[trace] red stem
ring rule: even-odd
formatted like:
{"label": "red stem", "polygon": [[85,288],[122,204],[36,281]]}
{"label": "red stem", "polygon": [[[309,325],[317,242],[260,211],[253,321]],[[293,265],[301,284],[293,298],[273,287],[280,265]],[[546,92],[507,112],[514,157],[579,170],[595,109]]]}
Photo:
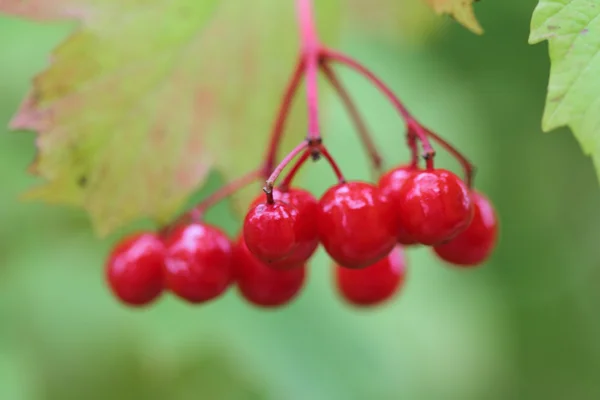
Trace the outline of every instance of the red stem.
{"label": "red stem", "polygon": [[380,172],[382,167],[382,159],[370,133],[354,102],[334,71],[327,63],[324,62],[320,64],[322,70],[332,86],[337,92],[349,114],[355,126],[361,140],[368,153],[374,168],[377,172]]}
{"label": "red stem", "polygon": [[284,191],[288,190],[293,180],[300,168],[301,168],[311,155],[311,150],[305,150],[300,157],[292,167],[279,186],[280,190]]}
{"label": "red stem", "polygon": [[448,142],[437,134],[426,128],[424,128],[428,136],[430,137],[439,144],[445,149],[454,157],[458,160],[464,170],[465,176],[465,181],[470,189],[473,187],[473,183],[475,171],[475,167],[464,155]]}
{"label": "red stem", "polygon": [[263,177],[266,178],[271,174],[275,166],[277,156],[277,152],[283,133],[286,121],[290,111],[292,102],[298,89],[301,80],[304,73],[305,63],[302,56],[300,57],[285,90],[277,116],[273,127],[269,146],[267,150],[263,172]]}
{"label": "red stem", "polygon": [[321,136],[319,124],[318,97],[318,59],[316,53],[306,53],[306,84],[307,100],[308,122],[308,132],[307,137],[312,140],[319,140]]}
{"label": "red stem", "polygon": [[206,211],[211,207],[253,182],[257,180],[263,173],[262,169],[257,169],[229,182],[229,183],[223,186],[200,202],[197,206],[188,213],[192,220],[197,221],[201,219]]}
{"label": "red stem", "polygon": [[302,43],[302,56],[305,63],[308,122],[308,129],[307,138],[315,143],[320,140],[319,114],[318,97],[318,75],[320,46],[315,26],[312,0],[297,0],[296,3]]}
{"label": "red stem", "polygon": [[301,33],[303,49],[306,53],[307,50],[317,53],[320,48],[319,42],[314,20],[313,0],[296,0],[296,7],[298,20]]}
{"label": "red stem", "polygon": [[346,55],[330,49],[322,49],[321,52],[322,57],[336,61],[354,69],[374,84],[388,99],[394,106],[406,122],[408,131],[414,131],[421,143],[428,169],[433,169],[433,160],[435,153],[428,139],[426,132],[419,122],[415,119],[391,89],[379,78],[372,72],[360,63]]}
{"label": "red stem", "polygon": [[347,182],[346,181],[341,170],[337,164],[335,160],[324,145],[320,145],[319,148],[320,154],[327,160],[335,174],[337,179],[339,183],[342,183]]}

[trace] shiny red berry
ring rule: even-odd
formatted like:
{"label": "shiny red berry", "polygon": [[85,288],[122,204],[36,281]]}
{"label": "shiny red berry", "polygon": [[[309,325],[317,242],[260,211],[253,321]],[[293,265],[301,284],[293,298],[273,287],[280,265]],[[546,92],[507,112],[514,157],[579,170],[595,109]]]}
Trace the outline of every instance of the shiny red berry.
{"label": "shiny red berry", "polygon": [[291,269],[275,269],[263,262],[257,259],[248,249],[242,237],[237,243],[234,248],[234,264],[235,278],[240,293],[247,301],[257,306],[268,308],[281,306],[289,302],[298,295],[305,281],[305,272],[306,268],[304,266]]}
{"label": "shiny red berry", "polygon": [[[392,208],[397,208],[402,199],[400,196],[400,191],[407,179],[419,171],[415,167],[409,166],[399,166],[385,173],[379,180],[379,186],[381,197],[383,201],[390,204]],[[417,242],[411,235],[407,233],[402,223],[398,220],[397,225],[398,228],[397,239],[400,244],[407,245],[416,244]],[[393,216],[397,216],[395,212]]]}
{"label": "shiny red berry", "polygon": [[[319,243],[317,227],[318,203],[314,196],[308,191],[298,188],[291,188],[282,191],[276,187],[273,191],[273,197],[275,201],[279,201],[294,206],[298,211],[298,224],[296,227],[296,245],[294,250],[289,256],[274,262],[268,262],[269,266],[278,269],[285,269],[303,266],[308,259],[313,255]],[[265,202],[265,196],[261,195],[251,204],[254,206]]]}
{"label": "shiny red berry", "polygon": [[243,228],[244,239],[250,251],[259,259],[265,262],[273,262],[281,260],[291,255],[295,250],[298,244],[297,237],[297,230],[299,229],[298,210],[292,205],[278,201],[271,203],[261,203],[255,206],[251,207],[245,218]]}
{"label": "shiny red berry", "polygon": [[201,223],[194,223],[189,225],[176,228],[165,241],[167,249],[166,266],[166,284],[169,290],[179,297],[191,303],[202,303],[213,299],[225,292],[232,280],[232,272],[233,255],[232,244],[226,235],[216,227]]}
{"label": "shiny red berry", "polygon": [[418,242],[427,245],[434,245],[451,239],[467,227],[471,220],[473,213],[473,209],[468,189],[461,179],[452,172],[442,169],[418,171],[406,180],[399,193],[399,201],[396,206],[395,210],[398,214],[399,222],[405,231]]}
{"label": "shiny red berry", "polygon": [[138,233],[125,238],[114,247],[106,263],[106,277],[113,294],[124,303],[133,306],[147,305],[157,299],[163,290],[163,272],[165,257],[165,248],[161,240],[154,233]]}
{"label": "shiny red berry", "polygon": [[380,199],[379,190],[372,184],[361,182],[349,182],[336,185],[327,190],[319,202],[318,230],[320,240],[327,252],[337,264],[350,268],[362,268],[374,263],[388,254],[396,242],[397,227],[389,205]]}
{"label": "shiny red berry", "polygon": [[352,304],[359,306],[371,306],[379,304],[391,298],[397,291],[404,281],[405,275],[405,259],[404,252],[401,246],[396,246],[386,257],[367,267],[362,269],[351,269],[339,266],[335,266],[336,279],[338,290],[345,300]]}
{"label": "shiny red berry", "polygon": [[471,195],[474,208],[474,215],[472,220],[468,227],[449,242],[435,246],[434,249],[438,256],[446,261],[459,266],[475,266],[480,264],[486,260],[491,254],[495,246],[497,238],[498,223],[496,214],[493,207],[490,202],[483,194],[473,191]]}

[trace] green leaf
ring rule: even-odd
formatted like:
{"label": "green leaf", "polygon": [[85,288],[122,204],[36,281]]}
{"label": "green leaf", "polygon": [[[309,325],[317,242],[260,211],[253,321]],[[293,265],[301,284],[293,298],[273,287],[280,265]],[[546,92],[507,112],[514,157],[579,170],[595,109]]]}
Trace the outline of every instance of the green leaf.
{"label": "green leaf", "polygon": [[[237,177],[259,165],[285,81],[293,66],[297,45],[293,3],[262,0],[249,2],[205,0],[102,1],[94,0],[0,0],[0,11],[42,20],[76,18],[81,22],[79,29],[53,52],[51,66],[35,78],[32,90],[11,123],[12,128],[38,131],[38,155],[30,170],[47,181],[28,193],[26,197],[82,207],[88,211],[98,234],[105,234],[130,221],[147,215],[163,223],[177,213],[189,195],[204,182],[211,168],[218,168],[226,178]],[[318,7],[323,27],[335,32],[338,0]],[[288,143],[299,141],[302,135],[288,135]]]}
{"label": "green leaf", "polygon": [[598,132],[600,125],[600,76],[598,72],[600,68],[600,4],[590,0],[541,0],[534,11],[529,42],[533,44],[548,39],[551,63],[550,78],[542,126],[545,132],[561,126],[569,126],[581,144],[584,152],[592,156],[597,170],[600,171],[600,136]]}

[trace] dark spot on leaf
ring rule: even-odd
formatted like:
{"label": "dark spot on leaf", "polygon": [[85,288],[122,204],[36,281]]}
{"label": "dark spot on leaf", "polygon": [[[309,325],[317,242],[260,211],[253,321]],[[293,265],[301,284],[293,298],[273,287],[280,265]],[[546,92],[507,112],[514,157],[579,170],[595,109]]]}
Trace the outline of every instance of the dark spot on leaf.
{"label": "dark spot on leaf", "polygon": [[582,29],[580,33],[583,34],[587,34],[589,31],[589,29],[587,28],[583,28],[585,29]]}
{"label": "dark spot on leaf", "polygon": [[549,31],[552,31],[560,29],[560,26],[554,25],[548,25],[547,28]]}
{"label": "dark spot on leaf", "polygon": [[85,175],[81,175],[83,176],[80,176],[77,182],[78,186],[82,188],[84,188],[87,184],[87,177]]}

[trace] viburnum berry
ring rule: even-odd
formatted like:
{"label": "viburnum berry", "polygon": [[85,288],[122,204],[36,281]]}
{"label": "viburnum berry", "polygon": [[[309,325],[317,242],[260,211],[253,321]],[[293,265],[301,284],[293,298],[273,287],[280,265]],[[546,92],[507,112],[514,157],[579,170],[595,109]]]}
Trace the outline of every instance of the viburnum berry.
{"label": "viburnum berry", "polygon": [[116,297],[126,304],[133,306],[142,306],[150,303],[157,299],[163,290],[163,272],[165,257],[165,248],[161,240],[155,234],[147,232],[134,234],[125,238],[116,245],[109,256],[106,265],[106,276],[109,286]]}
{"label": "viburnum berry", "polygon": [[336,185],[325,192],[319,202],[318,230],[320,240],[329,255],[340,265],[350,268],[362,268],[374,263],[388,254],[394,246],[396,239],[397,226],[392,215],[391,207],[380,199],[379,190],[374,185],[363,182],[349,182]]}
{"label": "viburnum berry", "polygon": [[213,299],[225,292],[232,280],[232,268],[233,256],[232,245],[229,239],[219,228],[203,223],[193,223],[188,225],[177,227],[166,239],[167,254],[165,262],[166,271],[165,278],[168,289],[179,297],[191,303],[202,303]]}
{"label": "viburnum berry", "polygon": [[290,269],[275,269],[255,257],[249,250],[242,236],[239,239],[234,247],[234,274],[237,286],[242,296],[249,302],[255,305],[268,308],[281,306],[289,302],[298,295],[305,281],[306,268],[303,266]]}
{"label": "viburnum berry", "polygon": [[297,232],[299,228],[298,211],[295,207],[287,203],[280,201],[275,201],[272,203],[266,202],[258,204],[250,208],[245,218],[243,226],[243,231],[244,239],[250,251],[259,259],[265,262],[273,262],[281,260],[293,254],[298,245]]}
{"label": "viburnum berry", "polygon": [[398,214],[398,222],[404,231],[418,242],[427,245],[435,245],[451,239],[467,227],[473,217],[473,209],[468,188],[460,178],[453,173],[443,169],[418,171],[407,179],[398,195],[398,201],[395,205],[395,210]]}
{"label": "viburnum berry", "polygon": [[[400,191],[407,179],[416,173],[418,169],[409,165],[404,166],[400,166],[390,170],[381,177],[378,184],[381,195],[381,199],[392,207],[397,207],[401,200]],[[411,235],[407,233],[402,223],[398,221],[397,224],[398,228],[397,237],[398,243],[405,245],[417,244],[417,241]]]}
{"label": "viburnum berry", "polygon": [[[298,212],[298,216],[295,235],[296,246],[289,256],[274,262],[267,262],[270,267],[278,269],[285,269],[303,266],[306,261],[312,256],[318,246],[319,241],[317,227],[318,204],[316,199],[309,191],[298,188],[289,188],[285,190],[274,188],[272,193],[274,200],[294,206]],[[264,203],[265,199],[264,195],[260,195],[251,205],[254,206]]]}
{"label": "viburnum berry", "polygon": [[373,264],[365,268],[359,269],[351,269],[340,266],[335,266],[335,273],[337,286],[338,290],[344,299],[350,303],[359,306],[371,306],[379,304],[391,298],[397,291],[404,281],[405,275],[405,258],[403,248],[398,244],[387,256]]}
{"label": "viburnum berry", "polygon": [[468,227],[451,240],[445,243],[435,246],[434,249],[438,256],[444,260],[453,264],[466,267],[479,265],[489,257],[496,243],[498,226],[497,218],[494,209],[489,200],[481,193],[474,191],[471,194],[474,210],[474,215],[472,220]]}

